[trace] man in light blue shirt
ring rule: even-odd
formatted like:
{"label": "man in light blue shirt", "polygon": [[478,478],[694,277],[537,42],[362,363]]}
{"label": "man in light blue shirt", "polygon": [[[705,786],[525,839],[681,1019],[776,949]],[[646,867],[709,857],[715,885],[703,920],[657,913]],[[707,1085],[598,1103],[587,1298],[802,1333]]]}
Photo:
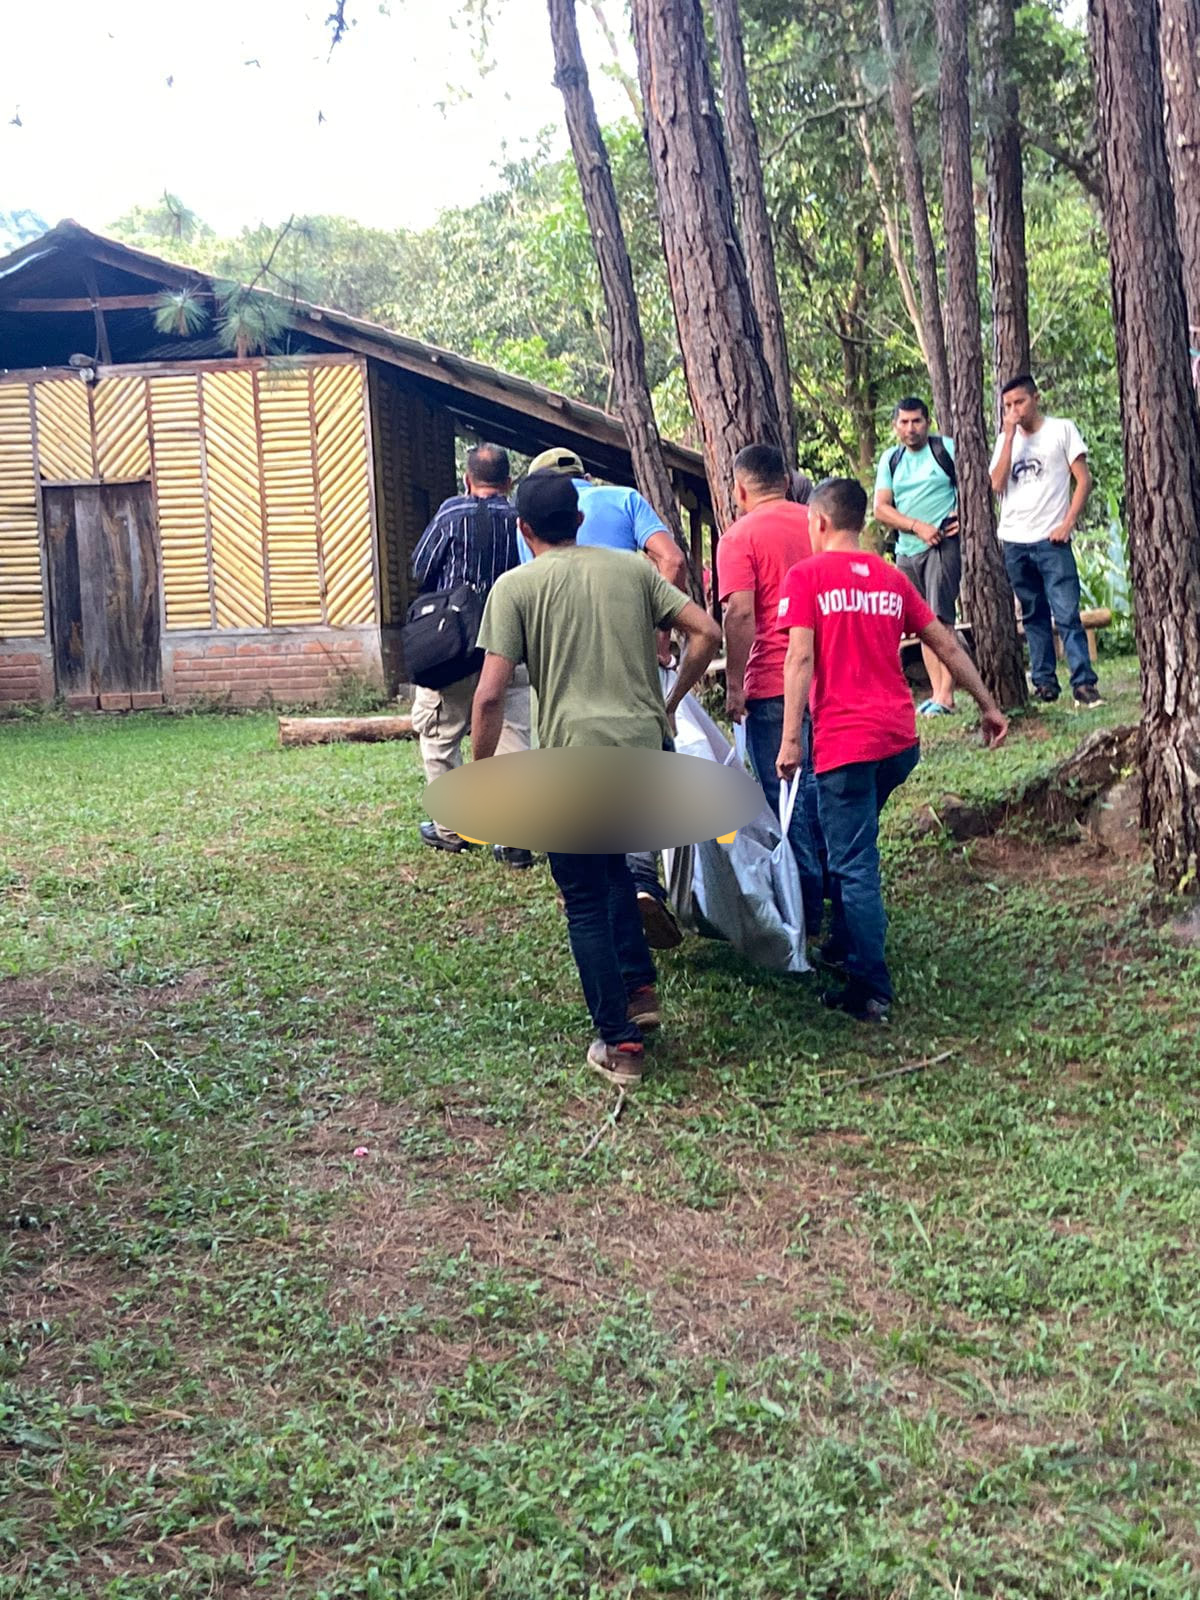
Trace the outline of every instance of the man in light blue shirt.
{"label": "man in light blue shirt", "polygon": [[[667,581],[687,593],[687,572],[684,554],[664,525],[661,517],[637,490],[626,486],[594,484],[586,475],[579,455],[565,449],[550,449],[531,460],[529,474],[546,469],[571,475],[584,519],[578,534],[578,544],[645,553]],[[522,564],[534,559],[523,541],[519,541]]]}
{"label": "man in light blue shirt", "polygon": [[[664,526],[661,517],[637,490],[626,486],[594,484],[586,475],[579,454],[563,447],[545,450],[530,462],[529,475],[543,470],[570,476],[578,494],[578,507],[584,518],[576,539],[579,546],[599,546],[646,555],[666,581],[688,594],[687,564],[682,550]],[[659,878],[657,854],[630,854],[628,863],[636,884],[645,934],[652,949],[674,948],[683,937],[666,901],[666,895]],[[670,634],[666,629],[659,636],[659,666],[668,666]],[[534,557],[523,539],[518,540],[523,565]]]}
{"label": "man in light blue shirt", "polygon": [[[953,439],[931,433],[928,407],[918,396],[902,398],[892,412],[897,444],[880,459],[875,483],[874,514],[878,522],[897,531],[896,564],[918,590],[940,621],[953,630],[961,578],[961,565]],[[923,644],[922,651],[932,695],[917,708],[925,716],[947,715],[954,710],[953,677],[935,653]]]}

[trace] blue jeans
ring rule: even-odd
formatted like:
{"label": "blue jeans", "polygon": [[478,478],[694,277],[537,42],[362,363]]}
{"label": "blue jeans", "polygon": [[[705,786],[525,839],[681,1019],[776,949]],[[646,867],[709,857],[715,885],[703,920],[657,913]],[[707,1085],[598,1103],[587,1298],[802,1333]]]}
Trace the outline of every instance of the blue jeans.
{"label": "blue jeans", "polygon": [[832,888],[833,928],[830,943],[843,956],[851,987],[864,999],[892,1000],[892,986],[884,954],[887,919],[883,903],[878,845],[878,819],[889,796],[910,774],[919,761],[919,744],[914,745],[882,761],[849,764],[818,774],[816,778]]}
{"label": "blue jeans", "polygon": [[[793,812],[788,836],[801,878],[806,931],[811,938],[818,935],[823,921],[825,896],[824,845],[812,764],[812,727],[810,715],[806,711],[802,731],[801,790]],[[775,768],[782,737],[784,698],[780,696],[746,701],[745,725],[747,751],[752,769],[772,812],[778,814],[780,783]]]}
{"label": "blue jeans", "polygon": [[643,931],[634,882],[624,855],[550,853],[548,858],[551,872],[565,902],[570,944],[591,1018],[599,1036],[609,1044],[641,1041],[641,1030],[628,1020],[628,999],[636,989],[655,983],[656,972]]}
{"label": "blue jeans", "polygon": [[1089,657],[1086,635],[1080,620],[1080,587],[1074,554],[1070,543],[1056,544],[1047,539],[1031,544],[1001,543],[1009,582],[1021,606],[1022,619],[1029,650],[1031,676],[1036,687],[1059,689],[1051,620],[1056,624],[1063,645],[1073,688],[1094,685],[1098,679]]}

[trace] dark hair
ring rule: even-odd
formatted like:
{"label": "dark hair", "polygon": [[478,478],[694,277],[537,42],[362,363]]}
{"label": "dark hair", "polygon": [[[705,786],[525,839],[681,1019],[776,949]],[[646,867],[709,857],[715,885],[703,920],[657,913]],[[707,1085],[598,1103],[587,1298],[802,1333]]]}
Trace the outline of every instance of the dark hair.
{"label": "dark hair", "polygon": [[734,460],[734,474],[759,489],[773,488],[788,482],[788,472],[781,449],[771,444],[759,443],[746,446],[737,453]]}
{"label": "dark hair", "polygon": [[901,412],[919,412],[928,422],[930,415],[927,404],[921,397],[909,395],[900,399],[893,408],[892,421],[896,421]]}
{"label": "dark hair", "polygon": [[487,487],[502,488],[510,481],[511,472],[508,454],[502,447],[491,443],[482,443],[469,450],[466,460],[466,472],[473,482]]}
{"label": "dark hair", "polygon": [[831,521],[836,530],[856,533],[864,526],[868,503],[866,491],[857,479],[845,477],[830,477],[822,481],[813,492],[809,506],[818,510]]}
{"label": "dark hair", "polygon": [[814,486],[811,477],[802,470],[793,470],[789,475],[788,499],[798,504],[807,505],[810,501]]}
{"label": "dark hair", "polygon": [[519,486],[516,499],[517,518],[526,523],[537,538],[548,545],[572,542],[578,534],[578,494],[570,478],[556,471],[543,469],[528,475]]}
{"label": "dark hair", "polygon": [[1001,392],[1003,396],[1014,390],[1021,389],[1032,395],[1036,395],[1038,392],[1036,383],[1033,377],[1027,373],[1021,373],[1007,381],[1003,386]]}

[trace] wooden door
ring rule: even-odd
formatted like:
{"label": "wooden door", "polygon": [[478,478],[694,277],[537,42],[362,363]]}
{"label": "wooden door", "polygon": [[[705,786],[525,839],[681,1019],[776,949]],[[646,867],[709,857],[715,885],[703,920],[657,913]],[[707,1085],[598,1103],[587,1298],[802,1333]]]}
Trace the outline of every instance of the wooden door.
{"label": "wooden door", "polygon": [[52,627],[58,693],[65,696],[155,693],[161,689],[161,635],[157,544],[151,484],[137,483],[52,487],[44,490]]}

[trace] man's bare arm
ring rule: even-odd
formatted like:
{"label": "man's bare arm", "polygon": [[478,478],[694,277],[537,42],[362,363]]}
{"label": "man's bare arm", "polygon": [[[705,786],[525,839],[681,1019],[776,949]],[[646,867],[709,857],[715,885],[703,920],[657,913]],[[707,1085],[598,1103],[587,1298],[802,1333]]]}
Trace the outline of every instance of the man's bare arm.
{"label": "man's bare arm", "polygon": [[874,504],[874,519],[882,525],[916,536],[931,545],[939,541],[939,531],[937,527],[901,513],[895,506],[893,490],[882,490],[875,491]]}
{"label": "man's bare arm", "polygon": [[990,472],[990,485],[995,494],[1002,495],[1010,473],[1015,430],[1015,424],[1011,427],[1005,425],[1001,453],[995,466]]}
{"label": "man's bare arm", "polygon": [[744,677],[756,630],[754,591],[747,589],[732,591],[724,602],[723,611],[726,651],[726,709],[733,721],[741,721],[745,713]]}
{"label": "man's bare arm", "polygon": [[491,757],[494,753],[503,729],[505,699],[515,668],[515,663],[500,655],[486,653],[472,705],[472,758],[477,761]]}
{"label": "man's bare arm", "polygon": [[784,712],[780,747],[776,763],[776,773],[783,781],[790,781],[801,764],[803,716],[808,706],[814,665],[814,631],[810,628],[795,627],[789,630],[789,639],[784,668]]}
{"label": "man's bare arm", "polygon": [[687,563],[683,552],[672,536],[664,530],[651,535],[644,546],[646,552],[663,578],[681,591],[688,593]]}
{"label": "man's bare arm", "polygon": [[698,683],[721,643],[721,629],[713,618],[694,602],[689,601],[674,619],[673,625],[684,634],[684,649],[678,665],[676,679],[666,702],[667,715],[672,716],[687,693]]}

